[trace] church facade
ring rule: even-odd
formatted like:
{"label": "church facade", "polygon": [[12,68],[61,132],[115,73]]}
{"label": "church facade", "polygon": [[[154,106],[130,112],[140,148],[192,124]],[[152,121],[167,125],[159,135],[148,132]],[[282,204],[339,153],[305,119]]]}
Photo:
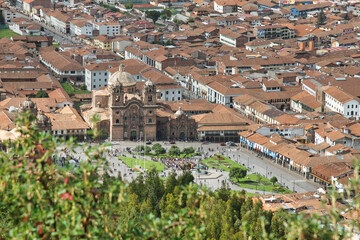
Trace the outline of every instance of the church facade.
{"label": "church facade", "polygon": [[124,66],[120,65],[119,70],[113,74],[109,80],[108,85],[105,89],[93,90],[92,95],[92,105],[87,109],[83,107],[82,113],[85,120],[89,122],[92,117],[96,114],[100,116],[100,121],[97,126],[108,134],[110,141],[135,140],[195,140],[197,135],[196,133],[197,125],[195,121],[180,110],[174,113],[159,102],[155,85],[149,80],[145,82],[138,82],[128,73],[124,71]]}

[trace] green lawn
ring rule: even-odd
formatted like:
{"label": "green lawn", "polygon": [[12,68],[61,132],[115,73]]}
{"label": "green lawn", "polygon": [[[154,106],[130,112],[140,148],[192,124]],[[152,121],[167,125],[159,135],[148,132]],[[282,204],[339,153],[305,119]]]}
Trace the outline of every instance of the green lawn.
{"label": "green lawn", "polygon": [[14,32],[9,29],[0,29],[0,38],[10,38],[12,36],[17,36],[20,35]]}
{"label": "green lawn", "polygon": [[263,191],[272,192],[289,193],[293,192],[283,187],[276,183],[273,185],[270,181],[270,180],[262,176],[259,184],[257,175],[247,175],[246,177],[239,179],[231,179],[235,182],[237,182],[239,187],[245,188],[258,190],[259,192]]}
{"label": "green lawn", "polygon": [[70,84],[66,82],[60,84],[62,85],[62,86],[66,92],[70,95],[85,93],[91,93],[91,92],[86,90],[82,90],[78,88],[75,88]]}
{"label": "green lawn", "polygon": [[247,168],[221,155],[219,155],[221,159],[214,159],[214,157],[209,158],[202,160],[202,163],[209,167],[209,168],[213,168],[220,169],[226,171],[231,171],[229,170],[233,167],[237,167],[245,169],[247,169]]}
{"label": "green lawn", "polygon": [[53,42],[53,46],[55,47],[59,47],[59,43],[55,42]]}
{"label": "green lawn", "polygon": [[[129,157],[119,157],[119,159],[125,163],[128,167],[133,168],[136,166],[134,165],[141,165],[143,168],[144,162],[144,161],[142,158],[141,160]],[[148,170],[154,167],[155,167],[158,172],[165,170],[165,167],[161,162],[157,162],[149,160],[145,160],[145,169]]]}

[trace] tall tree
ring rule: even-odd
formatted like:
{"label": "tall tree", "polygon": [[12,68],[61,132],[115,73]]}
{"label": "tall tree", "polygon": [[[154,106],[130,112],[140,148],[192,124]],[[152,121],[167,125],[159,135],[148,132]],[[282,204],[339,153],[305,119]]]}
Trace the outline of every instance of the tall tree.
{"label": "tall tree", "polygon": [[155,11],[151,10],[153,11],[146,11],[146,17],[152,19],[154,24],[155,24],[155,23],[159,18],[161,14],[159,11]]}
{"label": "tall tree", "polygon": [[325,25],[326,21],[326,17],[324,12],[325,11],[321,10],[318,15],[317,20],[316,26],[318,27],[322,25]]}

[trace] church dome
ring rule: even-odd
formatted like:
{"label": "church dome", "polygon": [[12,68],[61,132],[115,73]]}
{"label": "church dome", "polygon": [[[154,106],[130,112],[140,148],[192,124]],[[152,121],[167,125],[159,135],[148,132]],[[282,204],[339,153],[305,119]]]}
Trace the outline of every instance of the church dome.
{"label": "church dome", "polygon": [[35,113],[37,112],[37,108],[35,103],[28,98],[26,98],[26,99],[21,105],[20,103],[19,110],[19,111],[23,113],[23,112],[30,111],[31,113]]}
{"label": "church dome", "polygon": [[136,81],[132,76],[130,73],[124,71],[124,65],[122,64],[120,64],[119,69],[119,71],[115,72],[110,78],[108,84],[108,86],[113,87],[118,87],[122,85],[122,86],[126,87],[136,85]]}
{"label": "church dome", "polygon": [[33,102],[28,98],[22,103],[22,107],[27,109],[31,109],[35,108],[35,103]]}
{"label": "church dome", "polygon": [[182,110],[180,106],[178,110],[174,115],[176,119],[177,118],[180,117],[180,116],[185,114]]}

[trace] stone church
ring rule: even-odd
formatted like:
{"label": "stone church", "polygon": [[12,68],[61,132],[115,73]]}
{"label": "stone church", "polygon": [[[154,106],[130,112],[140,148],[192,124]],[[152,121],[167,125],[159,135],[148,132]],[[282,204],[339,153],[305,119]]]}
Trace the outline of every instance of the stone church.
{"label": "stone church", "polygon": [[101,119],[96,125],[107,134],[111,141],[132,140],[195,140],[197,137],[196,128],[197,130],[197,123],[180,109],[175,113],[165,106],[159,98],[155,86],[150,79],[145,82],[137,82],[129,73],[124,71],[124,66],[120,64],[119,70],[112,75],[108,82],[108,86],[98,90],[93,90],[92,95],[92,101],[91,105],[85,105],[81,107],[83,118],[93,127],[91,120],[94,115],[98,115]]}

